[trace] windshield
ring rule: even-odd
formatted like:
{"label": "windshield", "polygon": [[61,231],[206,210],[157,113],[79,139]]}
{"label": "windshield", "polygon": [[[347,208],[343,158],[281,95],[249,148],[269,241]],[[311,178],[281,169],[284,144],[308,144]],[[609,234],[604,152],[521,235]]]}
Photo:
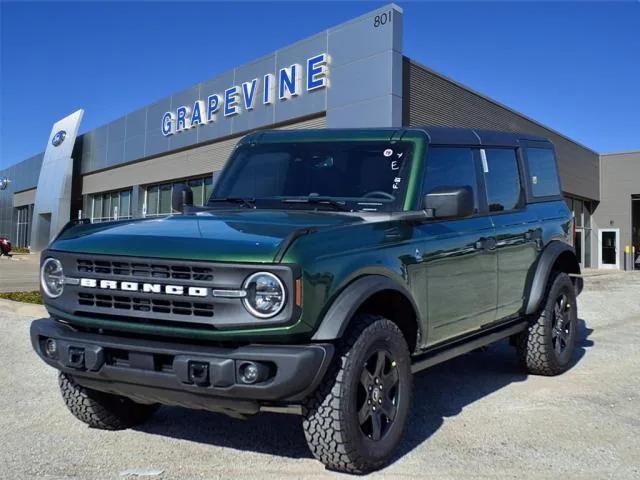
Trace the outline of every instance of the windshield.
{"label": "windshield", "polygon": [[279,143],[273,144],[241,145],[235,152],[217,184],[208,205],[213,206],[226,200],[242,199],[251,199],[256,207],[265,206],[271,207],[274,202],[285,208],[318,208],[329,209],[342,206],[347,210],[389,211],[402,209],[407,177],[411,163],[413,144],[409,142],[367,141],[346,142]]}

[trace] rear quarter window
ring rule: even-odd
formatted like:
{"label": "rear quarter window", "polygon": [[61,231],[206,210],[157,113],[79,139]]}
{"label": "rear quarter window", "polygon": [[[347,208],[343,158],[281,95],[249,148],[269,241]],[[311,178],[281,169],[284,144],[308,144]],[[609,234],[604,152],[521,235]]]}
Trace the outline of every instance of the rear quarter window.
{"label": "rear quarter window", "polygon": [[555,157],[553,150],[545,148],[527,148],[527,159],[529,175],[529,183],[532,195],[535,197],[542,197],[557,196],[561,194],[560,189],[560,185]]}

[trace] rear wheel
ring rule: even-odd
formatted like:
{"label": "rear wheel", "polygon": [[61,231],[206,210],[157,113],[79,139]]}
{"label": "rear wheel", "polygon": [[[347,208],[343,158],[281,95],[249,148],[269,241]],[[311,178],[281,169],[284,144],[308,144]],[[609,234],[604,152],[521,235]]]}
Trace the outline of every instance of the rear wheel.
{"label": "rear wheel", "polygon": [[139,404],[125,397],[92,390],[80,385],[70,376],[60,372],[59,377],[59,384],[63,399],[67,407],[74,416],[91,427],[106,430],[118,430],[125,429],[144,422],[157,410],[158,406],[154,405]]}
{"label": "rear wheel", "polygon": [[354,321],[354,325],[338,347],[337,357],[332,369],[327,375],[323,383],[305,405],[303,425],[308,444],[315,457],[331,469],[351,473],[363,473],[380,468],[388,462],[401,441],[410,407],[412,390],[412,380],[408,348],[402,333],[394,323],[379,316],[359,315]]}
{"label": "rear wheel", "polygon": [[535,321],[523,332],[518,336],[515,343],[521,363],[530,373],[550,376],[562,373],[569,368],[575,348],[575,344],[577,333],[577,306],[575,289],[569,276],[565,273],[557,273],[550,281],[543,309]]}

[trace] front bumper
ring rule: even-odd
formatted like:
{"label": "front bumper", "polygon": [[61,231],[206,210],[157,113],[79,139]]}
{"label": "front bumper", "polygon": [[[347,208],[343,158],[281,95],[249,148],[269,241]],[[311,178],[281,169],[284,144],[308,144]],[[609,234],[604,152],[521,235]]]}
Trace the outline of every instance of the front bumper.
{"label": "front bumper", "polygon": [[[233,348],[224,348],[173,342],[122,337],[83,332],[52,319],[39,319],[31,323],[31,340],[34,349],[47,364],[74,377],[79,384],[89,388],[125,396],[142,403],[160,403],[230,413],[254,414],[258,412],[261,405],[285,405],[298,403],[314,390],[323,378],[335,350],[331,344],[285,345],[250,345]],[[260,377],[254,384],[242,382],[241,368],[251,361],[259,367]],[[45,343],[49,339],[54,339],[57,348],[54,355],[46,354]]]}

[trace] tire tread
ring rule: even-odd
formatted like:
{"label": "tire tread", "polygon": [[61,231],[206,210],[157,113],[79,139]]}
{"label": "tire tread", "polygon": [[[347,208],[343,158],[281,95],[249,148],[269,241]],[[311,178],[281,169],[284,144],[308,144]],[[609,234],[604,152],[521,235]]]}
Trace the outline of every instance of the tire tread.
{"label": "tire tread", "polygon": [[145,405],[136,403],[126,398],[85,388],[77,383],[73,378],[61,372],[59,378],[59,386],[64,401],[68,409],[75,417],[93,428],[108,430],[122,430],[143,422],[149,418],[158,407],[154,405]]}
{"label": "tire tread", "polygon": [[564,372],[568,366],[559,365],[555,358],[555,354],[548,340],[546,331],[553,314],[553,300],[550,300],[550,295],[565,282],[573,288],[570,277],[564,272],[555,272],[549,280],[544,299],[544,307],[535,319],[524,332],[517,337],[516,348],[520,362],[529,373],[537,375],[554,376]]}
{"label": "tire tread", "polygon": [[[361,314],[356,318],[344,337],[337,344],[337,357],[330,368],[320,386],[307,400],[303,406],[303,426],[308,445],[314,457],[331,469],[353,474],[363,474],[379,468],[387,461],[385,460],[373,463],[359,455],[356,449],[349,439],[349,435],[345,428],[346,423],[345,414],[340,406],[340,401],[343,394],[343,387],[345,371],[353,347],[365,331],[369,334],[379,330],[387,332],[391,331],[402,336],[402,333],[395,323],[380,316],[369,314]],[[410,355],[407,347],[406,356]]]}

